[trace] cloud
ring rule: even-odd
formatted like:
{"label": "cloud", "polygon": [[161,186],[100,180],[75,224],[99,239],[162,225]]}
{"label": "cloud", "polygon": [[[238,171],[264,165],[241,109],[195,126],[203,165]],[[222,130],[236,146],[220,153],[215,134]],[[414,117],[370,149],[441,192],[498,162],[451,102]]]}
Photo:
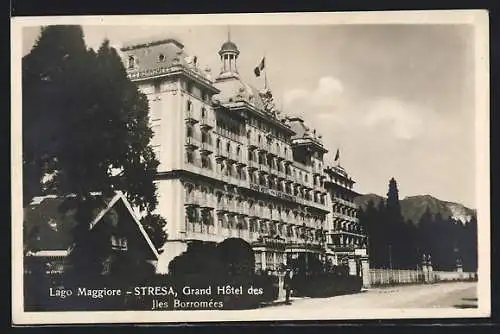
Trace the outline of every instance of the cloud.
{"label": "cloud", "polygon": [[410,140],[415,138],[423,134],[429,117],[432,117],[432,113],[424,108],[395,98],[382,97],[368,103],[367,110],[362,120],[363,124],[368,127],[380,129],[382,134],[388,131],[397,139]]}
{"label": "cloud", "polygon": [[288,105],[295,103],[305,103],[318,107],[334,107],[338,100],[339,96],[343,93],[344,89],[343,84],[337,79],[329,76],[320,78],[317,86],[312,92],[304,89],[294,89],[285,93],[285,103]]}

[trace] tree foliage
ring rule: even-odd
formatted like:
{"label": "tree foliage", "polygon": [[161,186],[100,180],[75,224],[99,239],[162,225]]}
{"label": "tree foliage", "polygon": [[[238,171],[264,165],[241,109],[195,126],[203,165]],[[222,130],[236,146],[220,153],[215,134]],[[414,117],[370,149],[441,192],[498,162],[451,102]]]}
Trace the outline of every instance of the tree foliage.
{"label": "tree foliage", "polygon": [[160,254],[162,252],[162,248],[165,243],[167,239],[166,233],[164,233],[165,227],[167,223],[165,219],[161,216],[157,214],[149,214],[141,218],[141,223],[152,242],[155,247]]}
{"label": "tree foliage", "polygon": [[[78,233],[84,233],[96,206],[91,193],[100,193],[105,197],[112,196],[116,190],[123,190],[131,204],[149,213],[155,209],[157,202],[154,180],[159,164],[150,145],[153,134],[149,124],[147,99],[128,78],[122,62],[116,50],[105,40],[96,52],[85,45],[83,31],[80,26],[49,26],[43,28],[34,48],[22,59],[23,109],[23,200],[25,204],[34,196],[49,192],[64,196],[70,194],[74,196],[63,206],[67,210],[72,209],[77,210],[76,217],[80,227],[75,233],[78,242]],[[158,243],[163,240],[163,236],[153,235],[153,239]],[[148,227],[150,231],[158,229]]]}
{"label": "tree foliage", "polygon": [[381,201],[377,208],[372,200],[367,205],[359,214],[360,222],[365,229],[368,236],[368,249],[370,256],[370,265],[375,268],[414,269],[421,265],[423,254],[430,255],[435,269],[440,270],[454,270],[458,261],[462,263],[464,271],[477,271],[477,223],[475,215],[467,224],[450,218],[432,214],[428,208],[418,222],[405,221],[401,213],[396,179],[392,178],[389,182],[387,201]]}

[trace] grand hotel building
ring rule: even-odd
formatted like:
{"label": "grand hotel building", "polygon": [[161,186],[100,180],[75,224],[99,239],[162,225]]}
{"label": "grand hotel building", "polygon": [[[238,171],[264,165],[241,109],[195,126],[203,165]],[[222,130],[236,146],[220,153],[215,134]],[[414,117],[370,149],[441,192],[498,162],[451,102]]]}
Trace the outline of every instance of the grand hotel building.
{"label": "grand hotel building", "polygon": [[160,214],[166,218],[168,239],[157,266],[159,272],[167,271],[169,262],[184,251],[190,241],[219,242],[230,237],[239,237],[249,242],[254,250],[257,269],[275,270],[289,258],[305,251],[327,257],[335,264],[342,262],[348,263],[352,275],[358,273],[360,260],[366,257],[366,238],[358,223],[356,207],[352,199],[357,195],[352,189],[354,182],[340,166],[327,166],[324,159],[327,152],[319,135],[308,127],[301,118],[286,117],[274,108],[270,92],[258,90],[242,81],[238,72],[237,62],[240,52],[235,43],[229,40],[223,44],[219,52],[221,71],[214,79],[209,69],[200,69],[196,58],[185,53],[183,45],[174,38],[137,44],[125,45],[121,49],[129,76],[148,97],[150,108],[150,118],[154,132],[153,145],[160,163],[157,183]]}

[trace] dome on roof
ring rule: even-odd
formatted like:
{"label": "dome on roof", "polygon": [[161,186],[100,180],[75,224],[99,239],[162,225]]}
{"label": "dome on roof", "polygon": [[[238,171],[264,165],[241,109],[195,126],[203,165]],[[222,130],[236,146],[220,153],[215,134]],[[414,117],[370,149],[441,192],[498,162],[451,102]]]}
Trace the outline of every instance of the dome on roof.
{"label": "dome on roof", "polygon": [[218,52],[220,53],[228,51],[236,52],[239,53],[239,51],[236,45],[236,44],[231,41],[226,41],[222,46],[220,51]]}
{"label": "dome on roof", "polygon": [[258,90],[250,85],[244,82],[238,77],[221,78],[220,75],[217,81],[216,79],[215,85],[221,92],[215,96],[222,103],[227,103],[239,101],[245,101],[259,109],[263,109],[264,105],[261,97]]}

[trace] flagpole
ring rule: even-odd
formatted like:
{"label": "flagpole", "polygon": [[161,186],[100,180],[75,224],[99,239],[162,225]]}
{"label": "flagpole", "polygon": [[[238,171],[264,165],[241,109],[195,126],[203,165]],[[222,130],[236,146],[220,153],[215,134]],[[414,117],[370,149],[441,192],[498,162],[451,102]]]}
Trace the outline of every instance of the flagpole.
{"label": "flagpole", "polygon": [[[264,74],[265,85],[264,87],[266,91],[268,89],[267,74],[267,70],[268,69],[264,68]],[[267,63],[266,54],[266,52],[264,52],[263,58],[265,63]],[[267,64],[263,65],[267,67]]]}

